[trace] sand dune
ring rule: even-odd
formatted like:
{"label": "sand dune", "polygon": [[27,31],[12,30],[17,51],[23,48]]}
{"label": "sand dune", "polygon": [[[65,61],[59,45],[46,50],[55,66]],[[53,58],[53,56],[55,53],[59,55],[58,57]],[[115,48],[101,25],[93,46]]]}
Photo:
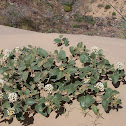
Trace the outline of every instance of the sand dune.
{"label": "sand dune", "polygon": [[[88,114],[85,118],[79,105],[75,101],[74,103],[71,107],[72,111],[67,116],[68,112],[64,115],[60,116],[56,119],[55,118],[55,113],[52,113],[49,118],[46,118],[38,114],[35,117],[33,124],[30,125],[33,126],[65,126],[63,125],[70,126],[94,126],[95,121],[96,119],[96,124],[99,126],[126,126],[126,122],[125,118],[126,112],[126,96],[125,98],[126,92],[125,93],[126,87],[126,85],[120,85],[120,86],[117,90],[121,91],[120,92],[120,97],[122,100],[122,106],[123,108],[118,111],[118,112],[114,110],[111,110],[109,114],[104,113],[103,109],[99,110],[102,114],[103,112],[102,117],[104,117],[97,120],[95,115],[94,115],[91,111],[89,116]],[[0,26],[0,48],[2,48],[7,49],[5,48],[11,49],[17,46],[22,47],[22,46],[26,46],[30,44],[35,46],[39,46],[49,51],[53,51],[56,49],[56,45],[53,44],[53,39],[57,38],[60,34],[51,34],[39,33],[23,30],[8,27],[2,26]],[[125,63],[126,61],[126,40],[111,38],[100,37],[94,36],[76,35],[64,34],[64,36],[69,38],[70,42],[70,45],[76,45],[77,43],[82,41],[89,49],[93,46],[98,46],[98,47],[103,49],[105,55],[111,62],[115,64],[120,61],[121,62]],[[10,126],[21,126],[21,124],[15,120],[14,121]],[[4,123],[0,123],[0,126],[7,126],[10,124],[2,122]],[[69,111],[69,109],[71,108],[67,107]],[[68,48],[65,49],[68,51]],[[125,68],[126,70],[126,66],[125,64]]]}

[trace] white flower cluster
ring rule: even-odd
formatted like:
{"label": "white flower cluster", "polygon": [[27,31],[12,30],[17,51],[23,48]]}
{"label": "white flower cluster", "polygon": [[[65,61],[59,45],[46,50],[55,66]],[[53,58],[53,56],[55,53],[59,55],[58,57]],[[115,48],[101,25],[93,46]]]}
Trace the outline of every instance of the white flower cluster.
{"label": "white flower cluster", "polygon": [[4,85],[4,80],[0,79],[0,99],[4,98],[3,97],[2,89]]}
{"label": "white flower cluster", "polygon": [[90,77],[88,77],[84,79],[84,83],[86,83],[90,82]]}
{"label": "white flower cluster", "polygon": [[15,109],[13,108],[8,108],[7,112],[8,116],[13,116],[11,115],[15,114]]}
{"label": "white flower cluster", "polygon": [[10,93],[8,97],[9,101],[13,103],[13,102],[17,101],[18,96],[17,93],[13,93],[15,92],[11,93]]}
{"label": "white flower cluster", "polygon": [[3,97],[3,94],[1,90],[0,92],[0,99],[4,98]]}
{"label": "white flower cluster", "polygon": [[120,62],[119,61],[116,65],[118,70],[123,70],[124,68],[124,64]]}
{"label": "white flower cluster", "polygon": [[17,69],[18,67],[18,61],[17,63],[18,59],[16,56],[14,59],[14,65]]}
{"label": "white flower cluster", "polygon": [[7,49],[6,48],[5,53],[3,57],[3,61],[5,62],[7,60],[11,53],[11,50]]}
{"label": "white flower cluster", "polygon": [[52,93],[53,89],[53,86],[51,84],[47,84],[47,86],[46,84],[44,88],[46,92],[47,91],[49,92],[47,93]]}
{"label": "white flower cluster", "polygon": [[18,58],[16,56],[14,59],[14,62],[17,62],[18,60]]}
{"label": "white flower cluster", "polygon": [[98,82],[95,87],[101,91],[104,91],[104,87],[103,83],[99,82]]}
{"label": "white flower cluster", "polygon": [[94,46],[91,48],[91,52],[94,52],[96,55],[98,53],[99,49],[98,47]]}
{"label": "white flower cluster", "polygon": [[0,88],[3,88],[4,84],[4,80],[0,79]]}
{"label": "white flower cluster", "polygon": [[18,47],[16,47],[15,50],[16,53],[19,53],[20,52],[20,48]]}

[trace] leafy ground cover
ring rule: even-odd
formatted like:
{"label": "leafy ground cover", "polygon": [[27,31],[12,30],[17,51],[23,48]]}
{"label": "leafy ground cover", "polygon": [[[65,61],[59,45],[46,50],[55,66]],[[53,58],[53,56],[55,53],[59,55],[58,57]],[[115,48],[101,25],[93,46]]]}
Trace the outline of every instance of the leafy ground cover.
{"label": "leafy ground cover", "polygon": [[[102,50],[95,46],[91,48],[91,52],[82,42],[78,43],[76,47],[70,46],[69,40],[61,35],[60,37],[55,39],[54,42],[58,47],[62,47],[58,50],[55,50],[54,53],[48,52],[42,48],[30,46],[21,48],[17,47],[12,50],[5,49],[5,51],[1,50],[0,55],[1,60],[0,69],[0,73],[2,74],[3,78],[0,79],[0,95],[1,103],[0,111],[3,119],[13,121],[14,116],[21,122],[25,119],[24,117],[25,115],[29,116],[32,112],[34,116],[37,113],[41,114],[42,116],[49,117],[52,111],[54,111],[59,115],[64,114],[66,111],[65,104],[72,104],[74,99],[80,103],[80,107],[84,110],[90,109],[98,116],[100,115],[100,111],[98,107],[101,103],[106,113],[111,109],[118,109],[121,104],[121,99],[119,99],[119,92],[110,88],[107,84],[109,80],[113,85],[114,85],[120,82],[125,82],[125,76],[124,65],[120,62],[115,66],[108,61],[105,57]],[[70,54],[69,57],[63,49],[63,45],[69,48]],[[79,60],[79,65],[76,64]]]}

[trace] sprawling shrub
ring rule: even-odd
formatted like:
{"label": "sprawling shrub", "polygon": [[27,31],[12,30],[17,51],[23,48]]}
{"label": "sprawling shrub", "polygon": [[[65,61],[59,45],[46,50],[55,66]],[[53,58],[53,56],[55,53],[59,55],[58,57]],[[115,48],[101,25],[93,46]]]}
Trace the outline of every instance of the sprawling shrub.
{"label": "sprawling shrub", "polygon": [[[0,72],[2,75],[2,79],[0,79],[0,111],[4,118],[10,120],[15,117],[20,121],[25,119],[24,117],[25,113],[39,113],[44,116],[48,117],[53,110],[58,114],[64,113],[66,110],[64,104],[71,104],[73,100],[77,100],[80,104],[81,108],[85,110],[89,109],[93,111],[97,115],[99,115],[99,110],[97,106],[101,103],[106,113],[109,107],[117,109],[120,104],[121,104],[121,100],[118,98],[119,92],[108,87],[107,84],[108,80],[114,84],[118,83],[120,81],[124,81],[125,74],[124,71],[124,65],[120,61],[117,65],[117,69],[114,68],[114,65],[110,64],[108,60],[104,56],[102,50],[97,47],[92,47],[91,53],[81,41],[76,47],[69,47],[70,52],[70,56],[67,55],[65,51],[61,48],[59,51],[55,49],[54,53],[47,52],[46,50],[29,45],[29,47],[25,47],[21,48],[17,47],[12,50],[5,49],[4,53],[2,49],[0,52],[1,53],[0,57],[1,59],[0,68]],[[67,38],[63,38],[63,36],[59,36],[61,37],[54,40],[54,42],[59,46],[66,45],[64,46],[69,46],[69,42]],[[80,62],[77,66],[77,61]],[[61,113],[60,109],[64,110]]]}

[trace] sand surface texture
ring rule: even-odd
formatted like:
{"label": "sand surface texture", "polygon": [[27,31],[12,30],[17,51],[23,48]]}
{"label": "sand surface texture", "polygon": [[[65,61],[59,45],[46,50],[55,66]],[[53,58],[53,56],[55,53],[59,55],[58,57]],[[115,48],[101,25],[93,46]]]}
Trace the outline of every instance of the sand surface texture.
{"label": "sand surface texture", "polygon": [[[85,14],[90,15],[91,15],[95,17],[112,17],[112,13],[114,12],[116,13],[116,17],[118,18],[122,18],[121,17],[117,11],[115,10],[118,10],[124,17],[126,13],[126,0],[92,0],[92,2],[90,1],[85,0],[81,0],[82,2],[81,9],[83,13],[83,11],[86,12],[84,11],[88,12]],[[109,4],[113,5],[108,9],[105,9],[106,5],[111,5]],[[88,7],[88,11],[87,9]]]}
{"label": "sand surface texture", "polygon": [[[120,91],[120,97],[122,100],[122,107],[124,107],[117,112],[116,110],[111,110],[110,113],[106,114],[103,110],[104,109],[100,108],[100,112],[102,113],[102,118],[97,119],[95,115],[91,112],[88,113],[86,117],[84,117],[84,113],[80,108],[79,104],[75,101],[72,106],[67,106],[67,110],[68,110],[65,115],[59,116],[56,120],[56,115],[53,111],[48,119],[38,114],[35,115],[34,120],[31,118],[30,120],[26,119],[26,123],[33,123],[29,125],[32,126],[126,126],[126,121],[125,117],[126,113],[126,85],[121,84],[119,88],[116,90]],[[17,46],[21,47],[26,46],[30,44],[34,46],[41,47],[47,50],[52,52],[56,49],[56,45],[53,44],[53,40],[59,36],[59,34],[45,34],[28,31],[2,26],[0,26],[0,48],[7,49],[12,49]],[[103,49],[105,55],[110,61],[110,62],[115,64],[120,61],[121,62],[125,63],[126,61],[126,40],[111,38],[99,37],[95,36],[75,35],[68,35],[64,34],[64,36],[69,38],[70,42],[70,46],[78,44],[77,43],[82,41],[89,49],[93,46],[98,46],[98,47]],[[13,122],[10,126],[20,126],[23,124],[20,124],[15,118]],[[6,123],[2,122],[1,124],[0,122],[0,126],[7,126],[10,124]],[[66,48],[66,51],[68,51],[68,48]],[[111,84],[108,86],[112,87]],[[125,71],[126,69],[126,64],[125,66]]]}

